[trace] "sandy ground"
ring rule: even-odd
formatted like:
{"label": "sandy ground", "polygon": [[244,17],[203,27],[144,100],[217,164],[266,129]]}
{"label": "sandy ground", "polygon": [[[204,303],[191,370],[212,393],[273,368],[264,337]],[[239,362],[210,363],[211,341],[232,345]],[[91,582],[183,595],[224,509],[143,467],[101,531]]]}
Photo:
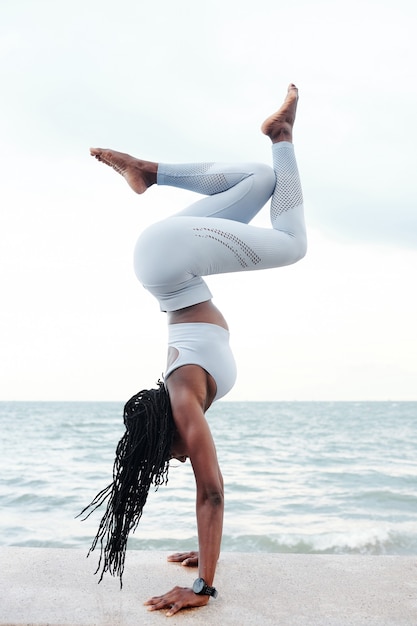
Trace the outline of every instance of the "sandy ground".
{"label": "sandy ground", "polygon": [[152,625],[168,623],[172,626],[179,624],[228,626],[264,625],[285,626],[417,626],[417,557],[381,556],[351,556],[249,553],[223,553],[219,562],[215,583],[219,593],[218,599],[211,599],[205,608],[186,610],[168,619],[163,612],[148,612],[142,602],[150,596],[162,594],[175,585],[190,586],[196,577],[196,570],[166,562],[167,552],[128,551],[122,592],[117,579],[107,576],[99,586],[93,573],[98,560],[95,555],[86,560],[84,551],[67,549],[22,548],[0,548],[0,625],[127,626]]}

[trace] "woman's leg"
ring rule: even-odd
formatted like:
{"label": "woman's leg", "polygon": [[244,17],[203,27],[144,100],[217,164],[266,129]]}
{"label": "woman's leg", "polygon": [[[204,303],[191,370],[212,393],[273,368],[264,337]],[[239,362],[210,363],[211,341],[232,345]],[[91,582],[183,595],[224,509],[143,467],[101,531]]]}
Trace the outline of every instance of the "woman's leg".
{"label": "woman's leg", "polygon": [[306,236],[301,188],[293,145],[288,142],[278,142],[272,146],[274,167],[277,181],[271,203],[271,218],[272,228],[261,228],[230,219],[185,214],[173,216],[146,229],[137,242],[134,263],[137,276],[144,286],[159,300],[162,310],[171,311],[183,308],[211,298],[211,294],[201,277],[213,274],[281,267],[294,263],[303,257],[306,251]]}
{"label": "woman's leg", "polygon": [[269,166],[259,163],[241,163],[237,164],[215,163],[194,163],[190,164],[158,164],[157,185],[165,185],[190,190],[207,196],[195,202],[172,217],[183,216],[212,217],[235,220],[244,223],[249,223],[265,204],[271,196],[275,187],[275,176],[273,171]]}
{"label": "woman's leg", "polygon": [[[275,176],[271,177],[270,170],[262,167],[256,173],[252,168],[232,167],[226,172],[211,164],[200,164],[196,166],[162,166],[158,182],[158,164],[140,161],[128,155],[97,149],[91,151],[92,155],[111,166],[125,177],[130,186],[139,194],[155,182],[166,183],[214,195],[197,202],[183,212],[150,227],[139,238],[135,251],[135,271],[141,283],[158,298],[163,310],[175,310],[209,299],[211,294],[201,277],[212,274],[271,268],[291,264],[303,257],[306,250],[306,241],[301,188],[292,143],[292,132],[298,95],[296,88],[292,85],[281,108],[263,123],[262,130],[272,141]],[[271,216],[272,229],[258,228],[246,224],[271,194],[273,189]]]}
{"label": "woman's leg", "polygon": [[271,196],[275,186],[275,176],[271,168],[264,164],[253,163],[229,164],[205,163],[173,164],[159,164],[138,159],[127,154],[105,149],[91,149],[91,154],[98,160],[110,166],[124,177],[134,191],[141,194],[149,187],[154,184],[176,187],[196,192],[207,197],[197,201],[176,215],[214,216],[248,223],[266,203]]}

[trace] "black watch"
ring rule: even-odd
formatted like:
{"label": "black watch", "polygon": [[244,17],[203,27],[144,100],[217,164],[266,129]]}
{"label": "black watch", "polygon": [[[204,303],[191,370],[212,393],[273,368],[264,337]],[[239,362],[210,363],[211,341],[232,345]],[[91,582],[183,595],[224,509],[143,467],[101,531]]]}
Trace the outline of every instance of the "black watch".
{"label": "black watch", "polygon": [[199,595],[208,595],[214,598],[218,597],[218,593],[216,589],[207,585],[203,578],[199,578],[194,581],[192,589],[193,589],[193,592]]}

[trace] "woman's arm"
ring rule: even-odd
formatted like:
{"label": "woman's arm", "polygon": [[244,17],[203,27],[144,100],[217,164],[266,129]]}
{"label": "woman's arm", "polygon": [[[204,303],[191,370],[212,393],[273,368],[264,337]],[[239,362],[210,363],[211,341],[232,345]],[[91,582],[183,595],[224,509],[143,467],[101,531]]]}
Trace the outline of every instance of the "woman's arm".
{"label": "woman's arm", "polygon": [[[197,366],[188,365],[180,368],[172,373],[167,382],[175,422],[184,452],[190,459],[195,476],[197,493],[196,498],[196,509],[199,544],[199,575],[209,586],[213,585],[216,567],[219,556],[222,533],[224,505],[223,479],[219,468],[215,446],[204,412],[211,400],[210,385],[207,380],[208,374]],[[191,589],[176,587],[165,595],[152,598],[145,603],[152,610],[168,608],[167,615],[172,615],[183,608],[208,604],[209,596],[196,595]]]}
{"label": "woman's arm", "polygon": [[208,425],[203,415],[204,424],[196,428],[195,435],[191,435],[192,447],[189,454],[195,475],[197,492],[196,497],[196,507],[199,547],[199,577],[203,578],[208,585],[212,587],[216,567],[220,552],[220,547],[222,535],[224,504],[224,494],[223,481],[217,459],[216,451]]}

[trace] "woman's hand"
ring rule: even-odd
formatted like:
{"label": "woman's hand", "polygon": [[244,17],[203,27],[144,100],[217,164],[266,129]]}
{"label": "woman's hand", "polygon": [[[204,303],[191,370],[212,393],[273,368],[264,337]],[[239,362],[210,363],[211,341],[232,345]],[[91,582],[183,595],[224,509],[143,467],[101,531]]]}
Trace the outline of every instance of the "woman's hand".
{"label": "woman's hand", "polygon": [[189,588],[175,586],[172,590],[161,596],[152,597],[143,604],[148,607],[149,611],[168,609],[166,616],[171,616],[185,608],[206,606],[210,597],[206,595],[199,595],[193,592],[193,590]]}
{"label": "woman's hand", "polygon": [[189,552],[178,552],[167,557],[168,562],[172,562],[181,563],[181,565],[191,567],[198,567],[198,561],[199,553],[195,551],[191,551]]}

